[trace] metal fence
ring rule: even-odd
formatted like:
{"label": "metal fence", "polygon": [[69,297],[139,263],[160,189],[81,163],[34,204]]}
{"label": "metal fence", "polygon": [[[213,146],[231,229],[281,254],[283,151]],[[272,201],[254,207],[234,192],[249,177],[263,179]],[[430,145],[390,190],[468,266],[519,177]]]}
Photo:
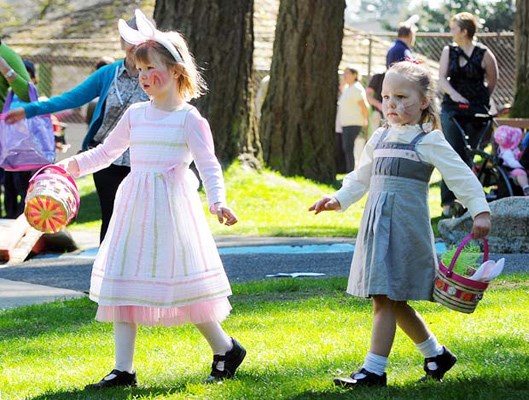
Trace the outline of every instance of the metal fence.
{"label": "metal fence", "polygon": [[[365,33],[346,29],[343,49],[344,53],[342,64],[346,61],[355,65],[368,77],[377,72],[385,71],[385,55],[388,48],[396,38],[395,34],[387,33]],[[499,74],[499,80],[492,97],[498,106],[512,103],[515,91],[516,69],[514,32],[503,32],[501,33],[489,33],[477,34],[478,40],[488,47],[495,56],[498,62]],[[443,48],[452,42],[452,36],[448,33],[424,33],[418,32],[413,51],[414,55],[425,60],[435,76],[437,76],[439,67],[438,63]],[[353,36],[354,40],[346,39]]]}
{"label": "metal fence", "polygon": [[[102,56],[123,57],[119,40],[95,39],[85,39],[51,40],[43,41],[36,40],[26,41],[7,41],[8,45],[20,54],[23,58],[34,62],[37,68],[39,94],[49,97],[60,94],[82,82],[94,70],[97,60]],[[367,78],[374,73],[385,69],[385,53],[396,37],[391,33],[382,33],[372,34],[346,29],[343,42],[343,56],[341,66],[354,64]],[[479,34],[478,39],[490,48],[498,60],[500,75],[498,85],[493,97],[497,104],[501,105],[512,102],[514,95],[515,72],[514,33]],[[438,68],[438,62],[443,47],[451,42],[451,35],[439,33],[434,34],[418,33],[414,53],[426,60],[436,76]],[[256,93],[261,79],[267,75],[271,63],[273,38],[256,36],[255,54],[256,78]],[[84,122],[84,109],[71,111],[66,117],[71,122]]]}

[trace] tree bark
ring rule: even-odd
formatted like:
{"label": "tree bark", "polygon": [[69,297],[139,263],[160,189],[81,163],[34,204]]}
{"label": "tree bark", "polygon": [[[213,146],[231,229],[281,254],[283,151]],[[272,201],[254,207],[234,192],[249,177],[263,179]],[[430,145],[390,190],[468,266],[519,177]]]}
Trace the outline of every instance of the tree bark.
{"label": "tree bark", "polygon": [[515,39],[516,75],[516,92],[514,101],[510,117],[529,117],[529,5],[527,0],[517,0],[516,4],[515,25]]}
{"label": "tree bark", "polygon": [[268,92],[263,104],[260,131],[265,162],[272,168],[288,176],[300,175],[317,181],[329,183],[335,181],[334,140],[338,82],[338,69],[342,54],[342,46],[345,2],[341,0],[281,0],[276,28],[273,55]]}
{"label": "tree bark", "polygon": [[253,61],[254,36],[253,29],[253,0],[156,0],[154,18],[160,30],[176,30],[184,35],[199,67],[203,69],[203,74],[209,88],[209,93],[195,101],[195,105],[208,120],[212,129],[217,155],[224,165],[230,163],[243,153],[256,161],[261,157],[260,143],[256,127],[253,87],[252,83],[254,74]]}

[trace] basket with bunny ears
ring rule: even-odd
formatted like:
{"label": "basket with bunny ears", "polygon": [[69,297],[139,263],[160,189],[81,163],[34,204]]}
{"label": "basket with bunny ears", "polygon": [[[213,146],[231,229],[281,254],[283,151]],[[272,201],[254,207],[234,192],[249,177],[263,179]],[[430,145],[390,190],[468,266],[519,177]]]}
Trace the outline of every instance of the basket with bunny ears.
{"label": "basket with bunny ears", "polygon": [[472,235],[468,235],[462,241],[457,248],[455,253],[448,267],[441,261],[437,270],[434,284],[433,297],[435,301],[453,310],[465,313],[472,313],[476,308],[491,280],[498,276],[503,270],[505,260],[502,258],[496,262],[488,259],[489,249],[487,240],[483,237],[483,257],[481,266],[472,272],[471,276],[466,276],[455,272],[454,268],[457,260],[466,245],[473,239]]}

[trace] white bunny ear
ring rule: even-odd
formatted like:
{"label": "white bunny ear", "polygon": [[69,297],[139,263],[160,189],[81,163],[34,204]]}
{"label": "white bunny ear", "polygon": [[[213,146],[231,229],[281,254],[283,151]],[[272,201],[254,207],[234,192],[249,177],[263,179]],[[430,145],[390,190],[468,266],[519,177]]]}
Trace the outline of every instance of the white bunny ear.
{"label": "white bunny ear", "polygon": [[118,22],[118,29],[121,36],[126,42],[135,45],[139,44],[145,41],[145,39],[141,33],[134,29],[128,26],[126,22],[121,18]]}
{"label": "white bunny ear", "polygon": [[156,29],[155,27],[149,19],[145,16],[141,10],[137,9],[135,10],[136,22],[138,29],[138,30],[144,37],[149,38],[153,38],[155,35]]}

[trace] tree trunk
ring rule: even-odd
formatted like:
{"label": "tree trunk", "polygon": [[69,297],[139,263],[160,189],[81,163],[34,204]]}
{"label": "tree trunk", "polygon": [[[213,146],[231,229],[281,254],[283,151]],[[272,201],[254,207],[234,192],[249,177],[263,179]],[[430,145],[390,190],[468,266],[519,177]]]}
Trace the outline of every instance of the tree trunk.
{"label": "tree trunk", "polygon": [[529,117],[529,5],[527,0],[517,0],[516,4],[515,25],[515,39],[516,75],[516,92],[513,106],[511,112],[511,117]]}
{"label": "tree trunk", "polygon": [[187,39],[189,47],[203,73],[209,88],[208,93],[194,102],[202,115],[207,118],[212,129],[217,155],[224,165],[234,160],[241,154],[259,159],[261,155],[260,144],[256,127],[253,86],[253,50],[254,46],[253,19],[253,0],[156,0],[154,18],[160,30],[177,30]]}
{"label": "tree trunk", "polygon": [[343,34],[345,1],[341,0],[281,0],[276,28],[269,87],[263,104],[260,131],[265,162],[271,167],[288,176],[299,175],[319,181],[329,183],[335,181],[334,140],[338,82],[338,69],[342,54],[341,46]]}

